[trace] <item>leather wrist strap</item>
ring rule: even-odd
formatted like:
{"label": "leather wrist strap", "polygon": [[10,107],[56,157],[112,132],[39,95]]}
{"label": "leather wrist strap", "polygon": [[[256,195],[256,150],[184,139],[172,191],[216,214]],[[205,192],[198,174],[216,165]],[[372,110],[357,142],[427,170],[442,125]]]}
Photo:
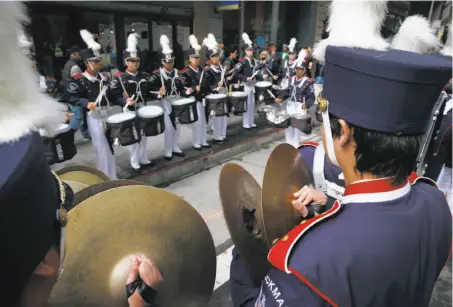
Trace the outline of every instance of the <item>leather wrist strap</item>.
{"label": "leather wrist strap", "polygon": [[149,304],[152,304],[157,294],[156,290],[148,286],[145,282],[140,279],[142,278],[138,278],[137,280],[126,285],[126,290],[127,298],[128,298],[133,295],[133,293],[137,290],[140,295],[145,302]]}

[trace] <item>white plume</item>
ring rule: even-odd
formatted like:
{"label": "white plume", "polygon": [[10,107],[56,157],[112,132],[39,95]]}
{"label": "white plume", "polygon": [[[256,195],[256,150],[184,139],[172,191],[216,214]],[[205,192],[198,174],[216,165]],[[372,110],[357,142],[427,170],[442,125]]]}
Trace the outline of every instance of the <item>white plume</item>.
{"label": "white plume", "polygon": [[353,1],[333,0],[330,6],[330,12],[327,30],[329,33],[329,37],[321,41],[315,46],[313,54],[316,59],[323,63],[326,49],[328,45],[354,48],[358,48],[378,50],[385,50],[390,46],[381,36],[380,30],[385,18],[387,10],[387,0],[363,1]]}
{"label": "white plume", "polygon": [[199,44],[197,39],[195,35],[194,36],[193,34],[189,36],[189,42],[192,48],[197,52],[200,50],[201,50],[201,46]]}
{"label": "white plume", "polygon": [[305,60],[305,59],[308,55],[308,53],[306,49],[304,48],[302,48],[299,52],[298,56],[296,61],[298,66],[301,66],[302,64]]}
{"label": "white plume", "polygon": [[290,42],[288,46],[289,51],[293,52],[297,42],[297,39],[295,38],[291,38]]}
{"label": "white plume", "polygon": [[250,39],[248,34],[244,32],[243,34],[242,32],[242,38],[245,44],[249,46],[247,47],[252,47],[253,45],[252,41]]}
{"label": "white plume", "polygon": [[101,45],[94,40],[94,36],[88,31],[84,29],[82,30],[80,30],[80,34],[83,40],[89,49],[90,49],[94,52],[98,51],[101,49]]}
{"label": "white plume", "polygon": [[22,30],[19,30],[18,38],[18,42],[20,47],[26,49],[31,48],[33,44],[27,37]]}
{"label": "white plume", "polygon": [[161,35],[160,40],[160,44],[162,48],[162,53],[167,55],[168,54],[172,54],[173,51],[172,50],[170,47],[170,42],[169,38],[165,35]]}
{"label": "white plume", "polygon": [[138,41],[139,35],[136,33],[131,33],[128,37],[127,43],[127,47],[126,51],[131,52],[136,52],[137,50]]}
{"label": "white plume", "polygon": [[452,39],[453,31],[452,24],[450,24],[450,26],[448,28],[448,34],[446,42],[444,46],[440,52],[441,54],[452,57],[453,56],[452,47],[453,40]]}
{"label": "white plume", "polygon": [[29,58],[21,51],[21,47],[18,42],[18,34],[22,29],[22,24],[28,22],[24,6],[21,2],[9,1],[3,3],[0,12],[0,23],[1,27],[0,36],[2,43],[0,47],[0,64],[2,68],[0,71],[0,143],[4,143],[14,141],[36,129],[41,128],[49,132],[54,132],[63,121],[65,108],[64,105],[59,103],[45,94],[40,92],[37,84],[38,74],[33,68],[33,64]]}
{"label": "white plume", "polygon": [[218,45],[215,36],[213,34],[209,33],[207,37],[207,38],[204,39],[203,44],[204,45],[210,50],[216,50]]}
{"label": "white plume", "polygon": [[391,48],[401,50],[422,54],[439,50],[441,46],[440,42],[434,34],[434,29],[432,29],[428,21],[424,16],[417,15],[407,17],[401,26],[397,34],[393,37],[392,41]]}

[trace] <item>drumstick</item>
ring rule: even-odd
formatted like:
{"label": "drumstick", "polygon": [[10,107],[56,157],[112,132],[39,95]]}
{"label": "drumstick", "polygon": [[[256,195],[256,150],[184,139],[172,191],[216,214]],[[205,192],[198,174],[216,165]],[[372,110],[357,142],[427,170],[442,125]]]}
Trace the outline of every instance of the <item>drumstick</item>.
{"label": "drumstick", "polygon": [[232,89],[233,85],[231,84],[229,88],[229,93],[231,97]]}
{"label": "drumstick", "polygon": [[266,68],[266,69],[273,78],[274,76],[268,68]]}
{"label": "drumstick", "polygon": [[203,70],[200,78],[199,85],[200,87],[203,79],[204,74],[204,70]]}
{"label": "drumstick", "polygon": [[129,96],[122,81],[120,77],[118,77],[119,80],[123,90],[123,96],[128,97],[129,97]]}
{"label": "drumstick", "polygon": [[274,94],[268,89],[269,90],[267,90],[271,97],[275,99],[276,98]]}
{"label": "drumstick", "polygon": [[[104,85],[101,90],[97,97],[95,102],[96,106],[101,103],[102,98],[105,94],[106,91],[108,87],[105,85]],[[91,115],[92,111],[91,109],[88,113],[88,115]]]}
{"label": "drumstick", "polygon": [[[127,108],[130,104],[128,101],[125,106],[123,107],[123,111],[124,113],[127,109]],[[135,97],[135,93],[134,95],[129,99],[134,99]]]}

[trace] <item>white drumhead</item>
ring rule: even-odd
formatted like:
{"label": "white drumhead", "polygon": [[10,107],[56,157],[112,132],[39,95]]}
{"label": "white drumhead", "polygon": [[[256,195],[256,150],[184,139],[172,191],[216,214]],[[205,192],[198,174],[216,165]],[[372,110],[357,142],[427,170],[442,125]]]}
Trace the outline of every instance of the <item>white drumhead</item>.
{"label": "white drumhead", "polygon": [[182,98],[171,102],[172,105],[175,106],[179,106],[193,103],[195,102],[195,98],[193,97],[190,97],[186,98]]}
{"label": "white drumhead", "polygon": [[248,96],[247,93],[239,91],[235,92],[231,92],[231,97],[244,97]]}
{"label": "white drumhead", "polygon": [[58,128],[56,132],[57,132],[57,134],[65,133],[66,132],[70,130],[72,128],[67,124],[61,124]]}
{"label": "white drumhead", "polygon": [[225,94],[209,94],[211,95],[207,95],[206,98],[209,99],[222,99],[227,97],[227,95]]}
{"label": "white drumhead", "polygon": [[272,85],[272,83],[268,81],[260,81],[256,82],[255,86],[258,87],[266,88],[267,87],[271,87]]}
{"label": "white drumhead", "polygon": [[161,115],[164,113],[163,108],[162,108],[159,106],[145,106],[140,108],[139,108],[137,112],[138,116],[144,118],[153,118]]}
{"label": "white drumhead", "polygon": [[135,116],[136,118],[136,114],[132,112],[124,112],[126,113],[121,113],[110,116],[107,119],[107,123],[115,124],[116,123],[120,123],[134,118]]}

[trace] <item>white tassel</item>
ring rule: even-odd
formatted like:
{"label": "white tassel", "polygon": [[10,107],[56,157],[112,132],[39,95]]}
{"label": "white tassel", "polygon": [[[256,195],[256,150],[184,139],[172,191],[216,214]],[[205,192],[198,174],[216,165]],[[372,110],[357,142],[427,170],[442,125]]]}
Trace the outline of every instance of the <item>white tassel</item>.
{"label": "white tassel", "polygon": [[193,34],[189,36],[189,42],[192,48],[197,52],[200,50],[201,50],[201,46],[200,46],[196,37]]}
{"label": "white tassel", "polygon": [[82,30],[80,30],[80,34],[83,40],[89,49],[90,49],[94,52],[101,50],[101,45],[94,40],[94,36],[88,31],[84,29]]}
{"label": "white tassel", "polygon": [[297,65],[298,66],[302,66],[303,63],[308,54],[307,50],[303,48],[302,48],[299,53],[298,56],[297,61],[296,59]]}
{"label": "white tassel", "polygon": [[127,43],[127,47],[126,51],[131,52],[137,52],[137,48],[139,35],[136,33],[131,33],[128,37]]}
{"label": "white tassel", "polygon": [[381,28],[384,21],[387,10],[387,0],[363,1],[351,1],[335,0],[331,2],[329,20],[327,30],[329,33],[329,37],[319,42],[314,48],[313,55],[321,63],[325,62],[324,56],[327,46],[335,46],[379,50],[386,50],[390,45],[381,36]]}
{"label": "white tassel", "polygon": [[393,37],[392,41],[391,48],[411,52],[422,54],[439,50],[441,46],[440,42],[434,34],[434,29],[432,29],[428,21],[424,16],[417,15],[407,17],[401,26],[397,34]]}
{"label": "white tassel", "polygon": [[253,45],[252,41],[250,39],[248,34],[244,32],[243,34],[242,32],[242,38],[245,44],[249,46],[247,47],[252,47]]}
{"label": "white tassel", "polygon": [[28,18],[26,17],[24,5],[20,2],[3,2],[0,12],[0,23],[1,27],[0,36],[2,43],[0,47],[0,64],[2,68],[0,71],[0,143],[4,143],[14,141],[31,132],[41,128],[47,131],[50,136],[54,133],[64,120],[66,107],[55,100],[48,96],[40,92],[37,83],[38,74],[32,67],[34,66],[30,59],[22,52],[21,47],[18,42],[18,34],[22,29],[22,24],[28,22]]}
{"label": "white tassel", "polygon": [[293,52],[297,42],[297,39],[295,38],[291,38],[290,42],[288,46],[289,51],[292,52]]}
{"label": "white tassel", "polygon": [[172,50],[170,47],[170,42],[169,38],[165,35],[161,35],[160,39],[160,43],[162,48],[162,53],[166,55],[172,54],[173,51]]}

